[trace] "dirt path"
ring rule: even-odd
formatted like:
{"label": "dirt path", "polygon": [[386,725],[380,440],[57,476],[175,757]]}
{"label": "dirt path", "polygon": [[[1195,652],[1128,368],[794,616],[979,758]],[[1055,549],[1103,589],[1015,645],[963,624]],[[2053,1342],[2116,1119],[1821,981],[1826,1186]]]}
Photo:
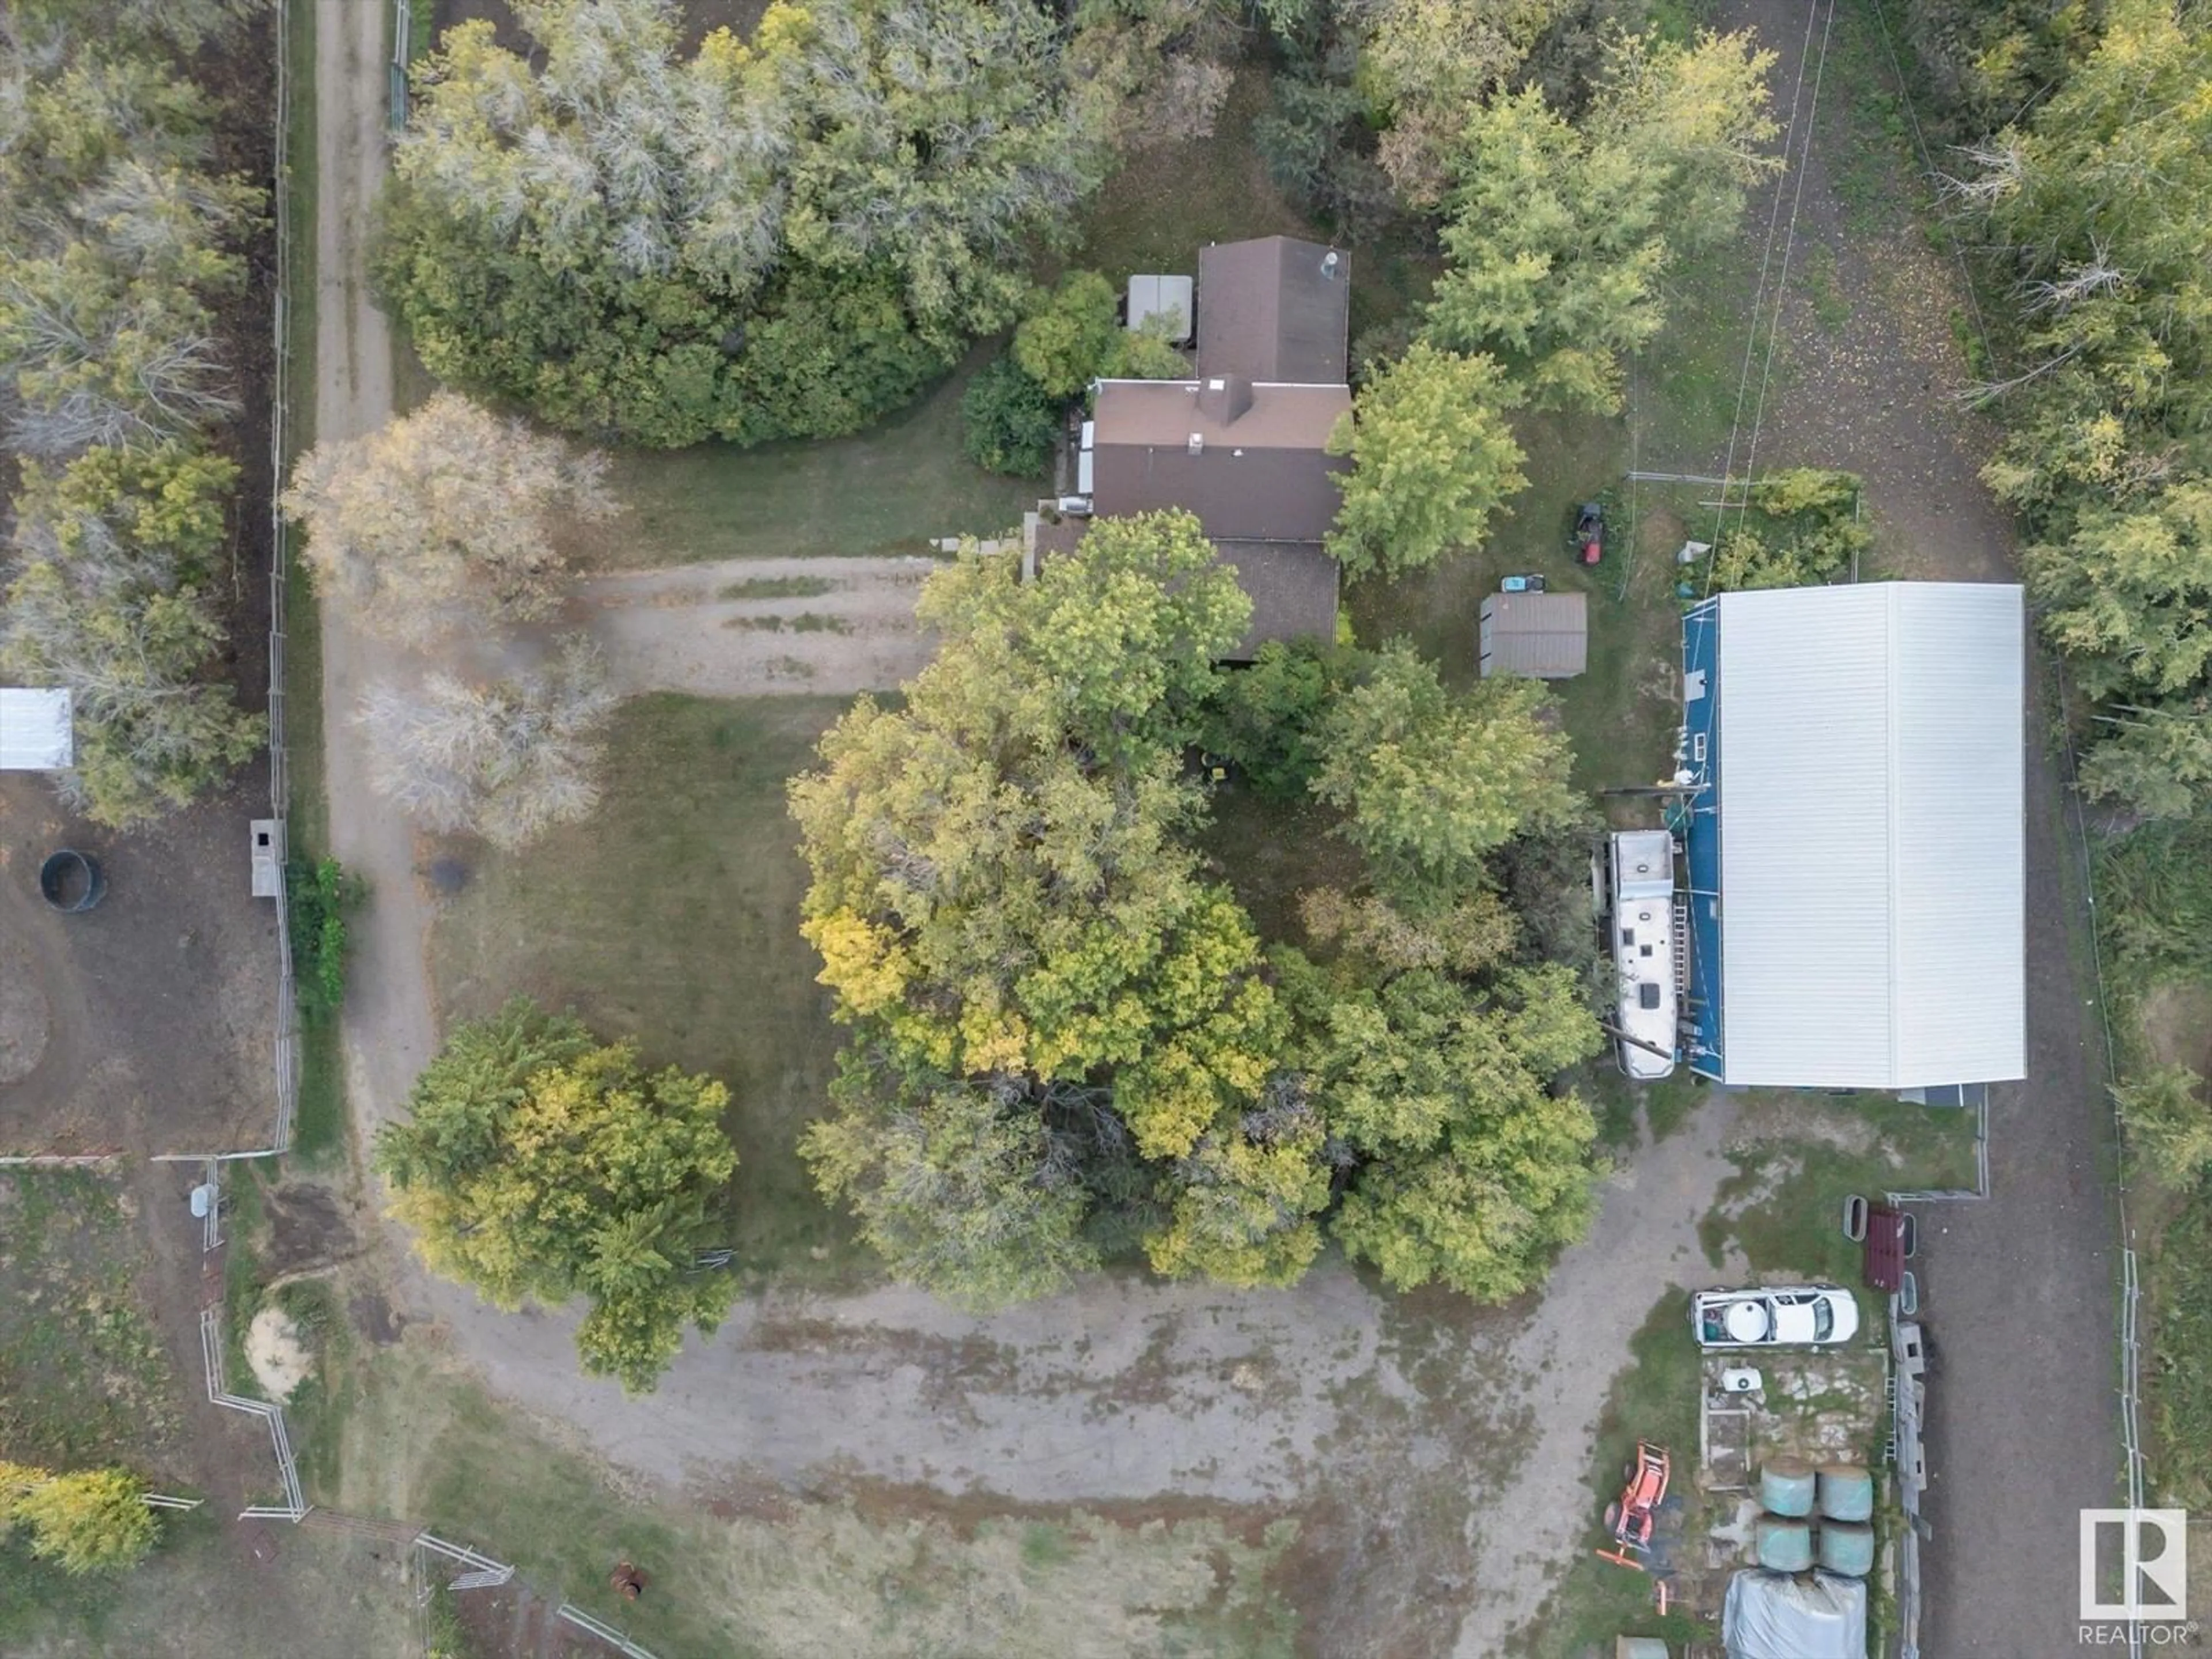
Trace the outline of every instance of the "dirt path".
{"label": "dirt path", "polygon": [[1528,1427],[1521,1463],[1510,1480],[1486,1487],[1470,1520],[1474,1595],[1453,1650],[1457,1659],[1490,1659],[1506,1651],[1508,1635],[1533,1618],[1590,1530],[1593,1498],[1586,1485],[1591,1453],[1616,1376],[1630,1361],[1632,1339],[1669,1287],[1699,1288],[1729,1282],[1743,1272],[1741,1260],[1711,1267],[1697,1231],[1735,1168],[1725,1155],[1738,1119],[1735,1101],[1715,1091],[1684,1132],[1636,1154],[1611,1185],[1592,1237],[1564,1254],[1532,1318],[1504,1346],[1496,1373],[1507,1409],[1522,1407]]}
{"label": "dirt path", "polygon": [[613,682],[624,694],[670,690],[725,697],[796,693],[842,695],[896,686],[927,664],[934,647],[913,617],[920,586],[938,561],[913,557],[742,559],[607,575],[584,582],[579,601],[589,629],[605,650]]}
{"label": "dirt path", "polygon": [[[349,1095],[363,1138],[398,1105],[435,1045],[424,949],[426,912],[416,886],[412,836],[404,820],[377,802],[368,786],[366,748],[349,716],[362,690],[398,659],[392,648],[363,635],[326,606],[324,617],[324,725],[332,852],[364,880],[372,896],[353,928],[355,956],[343,1022]],[[356,435],[380,427],[392,412],[392,345],[388,324],[369,297],[366,265],[370,210],[386,167],[386,9],[354,0],[317,0],[318,381],[315,430],[319,441]]]}
{"label": "dirt path", "polygon": [[[2118,1502],[2115,1225],[2100,1165],[2109,1121],[2087,1048],[2089,1004],[2074,969],[2078,904],[2063,869],[2063,795],[2039,720],[2030,720],[2027,763],[2027,951],[2029,1079],[1994,1091],[1991,1200],[1928,1210],[1921,1276],[1937,1376],[1930,1408],[1931,1520],[1923,1650],[1933,1654],[2041,1655],[2074,1650],[2076,1509]],[[1966,378],[1949,320],[1965,305],[1956,269],[1895,206],[1900,182],[1869,171],[1864,121],[1852,119],[1851,100],[1896,84],[1870,18],[1840,8],[1796,228],[1791,300],[1783,313],[1786,372],[1769,397],[1757,453],[1759,466],[1839,465],[1862,473],[1882,540],[1875,574],[1973,580],[2014,580],[2012,529],[1977,477],[1991,433],[1952,396]],[[1798,0],[1726,0],[1722,27],[1753,26],[1781,55],[1773,85],[1785,100],[1806,32]],[[1759,201],[1750,219],[1763,228],[1767,204]]]}

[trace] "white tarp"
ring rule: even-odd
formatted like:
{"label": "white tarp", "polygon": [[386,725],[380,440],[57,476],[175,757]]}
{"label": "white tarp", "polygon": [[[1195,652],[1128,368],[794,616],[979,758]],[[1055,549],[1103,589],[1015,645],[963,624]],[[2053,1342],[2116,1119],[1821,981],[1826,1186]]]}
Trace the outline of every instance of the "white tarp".
{"label": "white tarp", "polygon": [[1802,1577],[1747,1569],[1732,1576],[1724,1604],[1721,1632],[1729,1659],[1867,1659],[1865,1582],[1819,1571]]}
{"label": "white tarp", "polygon": [[63,770],[74,764],[71,693],[66,690],[0,688],[0,770]]}

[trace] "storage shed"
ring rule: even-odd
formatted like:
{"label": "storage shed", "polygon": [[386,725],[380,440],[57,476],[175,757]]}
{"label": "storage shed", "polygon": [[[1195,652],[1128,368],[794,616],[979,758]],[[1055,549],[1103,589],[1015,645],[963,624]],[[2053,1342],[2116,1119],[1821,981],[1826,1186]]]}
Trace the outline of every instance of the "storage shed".
{"label": "storage shed", "polygon": [[1140,274],[1129,277],[1125,310],[1126,328],[1132,332],[1139,331],[1154,317],[1174,317],[1164,336],[1170,343],[1183,345],[1191,340],[1195,321],[1194,281],[1190,276]]}
{"label": "storage shed", "polygon": [[1587,655],[1587,596],[1580,592],[1499,592],[1486,598],[1480,606],[1478,632],[1479,672],[1482,678],[1502,674],[1551,679],[1574,678],[1585,672]]}
{"label": "storage shed", "polygon": [[1899,1091],[2017,1079],[2025,1074],[2024,606],[2018,586],[1903,582],[1721,594],[1692,608],[1684,621],[1683,777],[1691,795],[1684,831],[1691,897],[1690,1056],[1692,1069],[1723,1084]]}

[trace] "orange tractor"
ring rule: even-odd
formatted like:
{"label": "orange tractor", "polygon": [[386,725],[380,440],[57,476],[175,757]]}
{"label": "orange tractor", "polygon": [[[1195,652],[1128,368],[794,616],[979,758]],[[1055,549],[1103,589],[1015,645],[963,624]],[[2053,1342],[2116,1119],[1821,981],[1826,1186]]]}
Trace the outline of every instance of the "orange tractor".
{"label": "orange tractor", "polygon": [[1639,1440],[1635,1458],[1625,1469],[1625,1483],[1620,1497],[1605,1510],[1605,1523],[1613,1538],[1613,1547],[1596,1551],[1600,1558],[1641,1571],[1649,1570],[1640,1558],[1649,1556],[1658,1513],[1666,1498],[1671,1473],[1671,1459],[1665,1448]]}

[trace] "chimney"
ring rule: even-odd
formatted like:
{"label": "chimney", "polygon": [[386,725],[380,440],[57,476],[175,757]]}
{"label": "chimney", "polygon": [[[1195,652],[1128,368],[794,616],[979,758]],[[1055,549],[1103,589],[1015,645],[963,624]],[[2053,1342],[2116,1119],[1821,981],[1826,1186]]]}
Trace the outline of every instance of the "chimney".
{"label": "chimney", "polygon": [[1199,398],[1200,410],[1218,425],[1226,426],[1232,423],[1250,408],[1253,399],[1251,382],[1244,377],[1231,375],[1209,379],[1202,384]]}

